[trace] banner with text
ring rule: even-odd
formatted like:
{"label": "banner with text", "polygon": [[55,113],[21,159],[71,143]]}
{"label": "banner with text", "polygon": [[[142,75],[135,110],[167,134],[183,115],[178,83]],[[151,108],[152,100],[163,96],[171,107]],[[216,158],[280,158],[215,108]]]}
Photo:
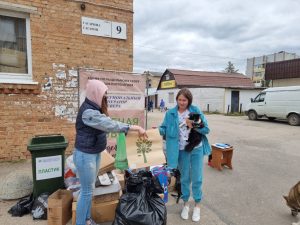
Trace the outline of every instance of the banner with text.
{"label": "banner with text", "polygon": [[[80,106],[84,100],[86,96],[85,91],[87,80],[91,79],[95,79],[103,81],[108,87],[107,95],[108,107],[109,116],[113,119],[116,120],[133,125],[139,125],[143,127],[145,121],[144,112],[145,98],[144,94],[145,86],[145,81],[144,77],[135,74],[123,72],[105,71],[85,70],[81,69],[83,70],[79,70],[79,88]],[[108,136],[108,141],[107,150],[111,155],[115,156],[116,145],[116,141],[117,133],[109,133]]]}

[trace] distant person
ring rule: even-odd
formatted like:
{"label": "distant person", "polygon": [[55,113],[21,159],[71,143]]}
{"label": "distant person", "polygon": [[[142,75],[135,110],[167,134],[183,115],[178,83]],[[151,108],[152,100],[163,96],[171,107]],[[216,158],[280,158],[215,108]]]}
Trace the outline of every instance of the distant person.
{"label": "distant person", "polygon": [[152,112],[153,112],[153,103],[152,98],[149,102],[150,109],[148,110]]}
{"label": "distant person", "polygon": [[165,109],[165,103],[163,99],[161,99],[160,104],[160,110],[162,113]]}
{"label": "distant person", "polygon": [[148,108],[147,106],[148,112],[152,111],[153,113],[153,101],[151,100],[149,101],[148,102]]}

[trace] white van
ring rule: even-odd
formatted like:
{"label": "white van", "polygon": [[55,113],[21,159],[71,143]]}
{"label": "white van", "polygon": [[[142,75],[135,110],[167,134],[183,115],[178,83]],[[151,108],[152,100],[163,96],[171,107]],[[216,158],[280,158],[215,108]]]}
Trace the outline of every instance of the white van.
{"label": "white van", "polygon": [[246,115],[247,113],[249,120],[256,120],[257,118],[266,117],[270,120],[279,119],[287,119],[289,124],[295,126],[300,124],[300,86],[292,86],[288,87],[280,87],[268,88],[264,90],[253,99],[251,99],[251,103],[247,107]]}

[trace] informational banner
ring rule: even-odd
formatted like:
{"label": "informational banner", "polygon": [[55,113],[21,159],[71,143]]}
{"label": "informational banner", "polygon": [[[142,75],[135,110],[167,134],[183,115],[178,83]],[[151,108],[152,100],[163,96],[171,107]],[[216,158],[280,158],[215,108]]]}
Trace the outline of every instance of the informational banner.
{"label": "informational banner", "polygon": [[62,177],[62,156],[60,155],[56,155],[58,156],[40,157],[36,158],[36,180],[41,180],[54,178],[58,177]]}
{"label": "informational banner", "polygon": [[147,131],[148,139],[144,139],[140,138],[132,133],[127,134],[126,139],[126,149],[129,168],[134,169],[163,164],[165,163],[165,157],[162,149],[163,147],[162,138],[159,133],[158,129],[151,129]]}
{"label": "informational banner", "polygon": [[[87,80],[91,79],[95,79],[103,81],[108,87],[107,95],[108,105],[108,112],[110,117],[115,120],[132,125],[139,125],[144,127],[145,119],[144,113],[145,99],[144,93],[145,87],[145,80],[142,76],[135,74],[123,72],[106,71],[86,70],[79,70],[79,87],[80,105],[82,104],[86,96],[85,91]],[[110,133],[108,136],[108,143],[107,150],[111,155],[115,156],[116,145],[116,141],[117,133]]]}

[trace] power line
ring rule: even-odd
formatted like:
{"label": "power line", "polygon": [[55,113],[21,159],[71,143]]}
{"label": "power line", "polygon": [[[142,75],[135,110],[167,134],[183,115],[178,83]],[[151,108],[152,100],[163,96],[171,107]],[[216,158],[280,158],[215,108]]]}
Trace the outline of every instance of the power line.
{"label": "power line", "polygon": [[225,59],[242,60],[247,60],[244,58],[239,58],[223,56],[213,55],[208,55],[199,53],[184,51],[172,50],[166,49],[168,50],[160,49],[148,46],[138,44],[134,44],[134,46],[136,46],[142,48],[154,50],[162,52],[166,53],[164,54],[167,55],[171,55],[175,54],[170,52],[176,52],[178,54],[193,55],[206,57],[217,58]]}

